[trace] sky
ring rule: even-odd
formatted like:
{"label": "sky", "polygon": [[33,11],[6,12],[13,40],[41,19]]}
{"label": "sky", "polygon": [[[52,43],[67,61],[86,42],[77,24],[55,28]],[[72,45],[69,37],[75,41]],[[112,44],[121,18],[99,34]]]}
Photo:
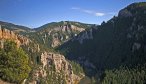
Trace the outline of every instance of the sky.
{"label": "sky", "polygon": [[101,24],[101,22],[106,21],[113,17],[114,15],[116,16],[121,9],[132,3],[137,2],[142,2],[146,1],[146,0],[0,0],[0,21],[8,22],[29,27],[34,28],[41,26],[47,23],[53,22],[66,21],[76,21],[85,23],[96,24]]}

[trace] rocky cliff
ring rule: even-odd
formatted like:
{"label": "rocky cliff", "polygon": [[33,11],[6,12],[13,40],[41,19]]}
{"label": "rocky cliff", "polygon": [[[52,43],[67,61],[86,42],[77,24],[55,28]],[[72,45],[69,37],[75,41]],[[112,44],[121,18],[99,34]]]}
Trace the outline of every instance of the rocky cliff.
{"label": "rocky cliff", "polygon": [[3,41],[6,40],[14,40],[12,41],[16,42],[17,46],[19,47],[21,45],[28,45],[30,41],[29,39],[21,35],[15,34],[14,32],[2,27],[0,24],[0,35],[1,47],[3,47]]}
{"label": "rocky cliff", "polygon": [[[62,33],[66,33],[70,34],[74,32],[75,32],[77,33],[74,33],[73,37],[74,35],[75,37],[78,33],[77,32],[80,32],[84,31],[85,29],[84,28],[80,28],[76,26],[72,25],[69,25],[68,24],[58,27],[54,28],[54,29],[49,31],[50,35],[49,33],[50,36],[51,32],[53,33],[55,29],[56,32],[62,31]],[[50,46],[55,47],[59,45],[61,45],[62,40],[64,42],[70,39],[72,37],[69,35],[67,35],[63,36],[62,34],[62,36],[56,33],[56,34],[53,35],[53,38],[52,45]]]}
{"label": "rocky cliff", "polygon": [[[56,54],[51,52],[45,52],[41,54],[41,60],[42,66],[41,66],[37,69],[34,71],[33,75],[32,79],[33,77],[33,81],[32,81],[28,83],[33,84],[40,83],[40,78],[45,79],[45,83],[50,84],[48,83],[55,84],[65,84],[63,83],[70,84],[77,84],[81,79],[84,76],[83,73],[82,74],[81,72],[82,76],[77,76],[79,75],[74,74],[72,66],[65,58],[64,56],[60,54]],[[56,78],[55,79],[55,80],[52,79]]]}
{"label": "rocky cliff", "polygon": [[37,32],[33,32],[29,33],[33,36],[30,36],[37,41],[39,42],[37,43],[40,43],[46,46],[46,47],[53,48],[58,46],[64,43],[72,38],[73,37],[78,35],[76,34],[78,34],[86,29],[90,28],[93,25],[89,24],[86,24],[77,22],[67,21],[63,21],[61,22],[57,22],[49,23],[40,27],[36,29],[33,29]]}
{"label": "rocky cliff", "polygon": [[[33,65],[37,64],[39,66],[35,68],[33,68],[32,73],[29,78],[31,78],[31,81],[27,79],[26,78],[23,82],[24,84],[26,83],[33,84],[42,83],[41,79],[42,80],[43,79],[45,83],[49,84],[49,83],[53,84],[52,83],[58,84],[57,83],[61,84],[60,83],[64,84],[65,83],[70,84],[74,84],[80,81],[80,79],[84,76],[81,72],[82,75],[78,76],[79,75],[74,74],[72,66],[65,58],[64,56],[59,54],[48,52],[49,53],[45,52],[43,53],[39,56],[40,51],[44,51],[43,50],[37,42],[31,40],[27,37],[19,34],[13,31],[7,29],[3,26],[1,27],[0,25],[0,38],[1,46],[2,48],[5,41],[6,40],[10,40],[14,41],[17,45],[18,47],[22,47],[27,53],[30,56],[31,60],[31,65]],[[42,65],[39,65],[37,61],[37,60],[41,60],[40,61]],[[55,81],[53,80],[54,78],[55,80]],[[37,52],[37,56],[36,54]]]}
{"label": "rocky cliff", "polygon": [[[90,29],[87,31],[82,32],[82,33],[75,37],[76,38],[71,39],[71,41],[78,40],[80,44],[82,44],[84,40],[88,40],[93,39],[93,33],[92,35],[93,29],[92,27],[91,29]],[[94,29],[95,29],[95,28],[94,27]]]}

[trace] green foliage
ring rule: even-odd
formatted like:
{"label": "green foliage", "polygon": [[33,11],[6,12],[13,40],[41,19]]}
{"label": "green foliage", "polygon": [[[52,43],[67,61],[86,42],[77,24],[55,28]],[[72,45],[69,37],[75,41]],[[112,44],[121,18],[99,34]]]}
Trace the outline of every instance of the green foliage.
{"label": "green foliage", "polygon": [[83,76],[81,75],[84,74],[83,68],[80,66],[81,65],[73,61],[70,61],[71,64],[73,69],[73,73],[79,76]]}
{"label": "green foliage", "polygon": [[27,55],[21,48],[17,48],[16,44],[14,42],[10,41],[7,40],[4,44],[4,48],[2,49],[0,49],[0,61],[1,59],[0,64],[0,78],[7,81],[15,83],[20,83],[26,78],[27,78],[30,71],[31,70],[28,63],[29,63],[29,60]]}
{"label": "green foliage", "polygon": [[18,30],[26,31],[30,31],[31,29],[27,27],[19,25],[11,24],[13,23],[4,22],[0,21],[0,25],[2,25],[2,27],[3,27],[10,30],[15,31],[15,30],[18,31],[16,30],[20,31]]}
{"label": "green foliage", "polygon": [[95,78],[93,77],[91,77],[91,78],[86,76],[80,80],[79,84],[100,84],[98,83],[97,83]]}
{"label": "green foliage", "polygon": [[60,22],[54,22],[46,24],[38,28],[34,29],[36,32],[32,32],[26,33],[26,37],[27,36],[34,41],[35,41],[41,45],[44,47],[42,48],[52,48],[52,44],[53,40],[54,37],[58,38],[59,42],[62,44],[68,40],[74,37],[76,35],[74,34],[78,34],[81,32],[77,30],[73,30],[69,29],[66,31],[59,31],[53,28],[58,28],[59,30],[59,27],[66,26],[71,27],[71,25],[78,26],[76,27],[87,29],[91,28],[92,24],[86,24],[77,22],[67,21],[62,21]]}
{"label": "green foliage", "polygon": [[91,79],[88,77],[86,76],[80,80],[79,84],[91,84]]}
{"label": "green foliage", "polygon": [[146,82],[146,66],[137,66],[134,68],[125,67],[121,67],[118,69],[106,70],[105,72],[105,76],[102,82],[102,84],[145,84]]}
{"label": "green foliage", "polygon": [[134,3],[128,6],[128,8],[133,8],[131,7],[136,8],[142,8],[146,9],[146,2],[136,2],[138,3]]}
{"label": "green foliage", "polygon": [[54,67],[55,66],[51,66],[47,71],[46,69],[47,73],[47,77],[46,80],[47,84],[66,84],[64,72],[63,74],[63,71],[59,72],[61,73],[56,73]]}
{"label": "green foliage", "polygon": [[74,25],[81,28],[86,28],[84,29],[89,28],[93,25],[91,24],[87,24],[78,22],[70,21],[62,21],[60,22],[54,22],[46,24],[40,27],[35,29],[35,30],[40,31],[44,31],[44,30],[49,28],[49,29],[63,25],[65,25],[64,22],[68,24],[69,25]]}
{"label": "green foliage", "polygon": [[[96,29],[93,29],[92,35],[93,33],[93,39],[85,39],[81,45],[78,40],[80,39],[82,39],[78,37],[84,33],[85,32],[80,33],[74,40],[71,40],[62,45],[57,48],[57,50],[59,50],[65,54],[67,58],[72,59],[78,60],[79,57],[84,57],[94,64],[94,66],[95,64],[97,69],[102,70],[105,68],[114,68],[118,66],[123,64],[126,65],[132,64],[136,64],[139,62],[144,63],[146,58],[145,57],[146,52],[144,48],[144,47],[146,44],[146,20],[146,14],[144,14],[144,9],[131,8],[131,5],[130,8],[132,9],[128,9],[134,12],[134,16],[132,17],[121,18],[119,17],[115,17],[103,24]],[[142,47],[136,51],[133,51],[132,53],[132,48],[134,43],[139,43]],[[129,38],[128,36],[130,33],[131,37]],[[145,4],[146,6],[146,3],[142,3]],[[141,29],[139,28],[142,27]]]}
{"label": "green foliage", "polygon": [[[79,58],[86,58],[96,66],[96,71],[100,71],[116,69],[117,68],[124,65],[127,66],[131,65],[132,67],[133,68],[129,71],[131,72],[134,71],[133,67],[138,64],[144,65],[142,64],[146,63],[146,38],[146,15],[145,13],[146,3],[136,3],[124,8],[124,10],[128,10],[131,14],[132,12],[132,16],[128,17],[115,17],[99,26],[95,29],[93,29],[92,36],[93,34],[93,39],[84,39],[82,44],[79,43],[80,37],[82,34],[86,34],[83,32],[81,33],[76,37],[62,45],[57,48],[57,50],[59,50],[64,54],[65,54],[68,59],[77,60],[79,60]],[[141,46],[140,47],[134,50],[133,47],[135,43],[137,43]],[[126,72],[124,73],[127,73],[127,70],[125,70]],[[123,76],[122,77],[121,75],[121,81]],[[117,76],[114,78],[118,78]],[[129,34],[130,36],[130,37],[128,36]],[[121,72],[120,69],[119,72]],[[144,77],[143,75],[142,78]],[[109,84],[111,83],[106,83]]]}

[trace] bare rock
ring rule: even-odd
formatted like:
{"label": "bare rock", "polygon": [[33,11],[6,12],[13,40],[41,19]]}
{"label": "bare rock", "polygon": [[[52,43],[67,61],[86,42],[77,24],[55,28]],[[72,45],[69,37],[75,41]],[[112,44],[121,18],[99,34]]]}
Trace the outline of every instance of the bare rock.
{"label": "bare rock", "polygon": [[61,44],[59,38],[57,37],[58,38],[54,37],[53,36],[52,45],[50,46],[55,47]]}
{"label": "bare rock", "polygon": [[49,67],[53,65],[54,65],[55,69],[55,73],[60,74],[58,73],[62,73],[66,76],[64,76],[65,78],[63,79],[65,79],[67,84],[73,84],[76,82],[74,81],[79,81],[81,78],[73,73],[72,66],[65,58],[64,56],[59,54],[51,53],[43,52],[45,53],[42,53],[41,57],[41,61],[43,65],[43,68],[47,67],[45,66]]}
{"label": "bare rock", "polygon": [[1,44],[1,48],[2,46],[3,41],[1,40],[13,40],[17,45],[18,48],[20,45],[28,45],[30,41],[28,38],[21,35],[15,34],[14,32],[4,28],[3,27],[2,29],[0,25],[0,36]]}
{"label": "bare rock", "polygon": [[90,30],[85,32],[77,37],[77,41],[78,40],[80,44],[82,44],[84,40],[89,39],[93,39],[92,31],[93,31],[91,28]]}

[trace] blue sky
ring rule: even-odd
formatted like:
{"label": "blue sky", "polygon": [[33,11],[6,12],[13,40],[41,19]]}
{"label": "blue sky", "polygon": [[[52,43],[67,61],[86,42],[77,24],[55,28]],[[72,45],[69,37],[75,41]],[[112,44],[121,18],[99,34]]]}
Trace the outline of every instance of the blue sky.
{"label": "blue sky", "polygon": [[0,0],[0,19],[1,21],[10,22],[16,24],[22,25],[30,27],[38,27],[42,25],[50,22],[67,21],[77,21],[86,23],[99,24],[103,21],[107,21],[108,20],[115,15],[117,15],[118,11],[121,9],[134,2],[139,2],[144,1],[146,0]]}

